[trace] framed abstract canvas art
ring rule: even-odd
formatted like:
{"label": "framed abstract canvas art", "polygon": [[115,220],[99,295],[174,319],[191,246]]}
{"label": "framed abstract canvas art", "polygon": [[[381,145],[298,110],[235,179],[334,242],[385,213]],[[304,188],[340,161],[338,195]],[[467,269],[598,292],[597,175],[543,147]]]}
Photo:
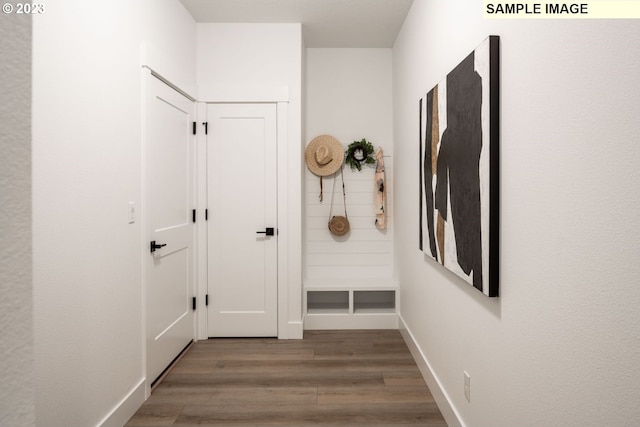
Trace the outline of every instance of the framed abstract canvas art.
{"label": "framed abstract canvas art", "polygon": [[429,257],[489,297],[497,297],[499,293],[499,59],[499,36],[489,36],[420,100],[420,249]]}

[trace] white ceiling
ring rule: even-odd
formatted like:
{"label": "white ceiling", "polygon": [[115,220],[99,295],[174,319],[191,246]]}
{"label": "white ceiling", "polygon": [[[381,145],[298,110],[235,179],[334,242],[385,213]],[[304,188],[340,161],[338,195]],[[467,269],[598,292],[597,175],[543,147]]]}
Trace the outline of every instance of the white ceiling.
{"label": "white ceiling", "polygon": [[388,48],[392,47],[411,5],[414,0],[180,0],[198,23],[302,23],[302,28],[305,46],[315,48],[321,47],[348,48]]}

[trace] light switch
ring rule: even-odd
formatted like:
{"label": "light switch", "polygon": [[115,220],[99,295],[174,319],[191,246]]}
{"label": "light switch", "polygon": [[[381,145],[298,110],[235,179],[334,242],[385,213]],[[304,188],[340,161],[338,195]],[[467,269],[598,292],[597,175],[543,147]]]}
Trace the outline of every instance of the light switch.
{"label": "light switch", "polygon": [[136,217],[135,206],[135,202],[129,202],[128,205],[128,223],[131,224],[135,223]]}

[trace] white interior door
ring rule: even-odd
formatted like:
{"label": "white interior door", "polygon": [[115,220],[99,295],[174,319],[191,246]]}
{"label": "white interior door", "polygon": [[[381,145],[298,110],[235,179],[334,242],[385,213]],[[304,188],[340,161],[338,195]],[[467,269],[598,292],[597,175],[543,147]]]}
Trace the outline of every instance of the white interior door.
{"label": "white interior door", "polygon": [[[208,224],[208,333],[209,337],[254,336],[277,336],[277,271],[276,114],[276,104],[209,104],[207,108],[208,124],[207,153],[209,219]],[[269,228],[273,229],[273,235],[264,232]]]}
{"label": "white interior door", "polygon": [[195,104],[179,93],[150,74],[146,85],[145,120],[145,215],[148,240],[146,279],[147,335],[147,378],[150,382],[156,379],[194,337],[194,317],[192,309],[193,285],[193,234],[192,213],[193,175],[192,171],[193,157],[193,145],[192,126]]}

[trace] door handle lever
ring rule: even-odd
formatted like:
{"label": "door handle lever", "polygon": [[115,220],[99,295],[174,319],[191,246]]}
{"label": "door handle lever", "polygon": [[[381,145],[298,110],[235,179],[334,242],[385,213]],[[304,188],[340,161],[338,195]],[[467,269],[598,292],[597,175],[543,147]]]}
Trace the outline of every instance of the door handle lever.
{"label": "door handle lever", "polygon": [[150,244],[150,251],[151,253],[155,252],[155,250],[163,247],[167,245],[165,244],[156,244],[156,241],[151,241]]}
{"label": "door handle lever", "polygon": [[268,227],[264,230],[266,231],[258,231],[255,233],[260,234],[264,234],[267,236],[274,236],[274,228],[272,227]]}

